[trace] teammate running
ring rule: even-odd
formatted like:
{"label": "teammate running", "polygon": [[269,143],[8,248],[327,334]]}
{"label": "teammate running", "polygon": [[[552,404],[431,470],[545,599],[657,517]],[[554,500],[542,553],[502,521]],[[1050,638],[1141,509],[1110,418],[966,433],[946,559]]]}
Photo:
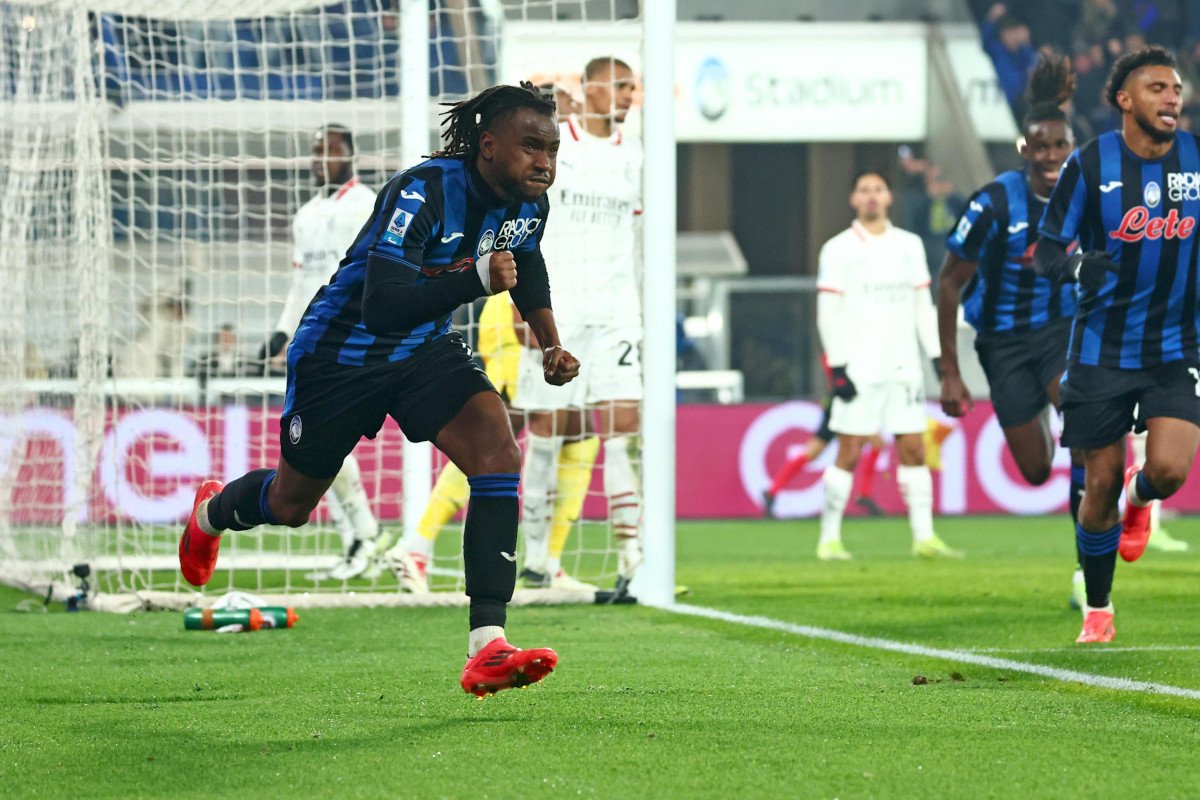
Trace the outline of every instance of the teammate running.
{"label": "teammate running", "polygon": [[[1200,211],[1200,143],[1194,134],[1178,130],[1183,88],[1172,53],[1155,46],[1123,56],[1114,64],[1106,90],[1108,102],[1122,114],[1121,130],[1103,134],[1071,155],[1053,192],[1041,225],[1034,263],[1040,274],[1058,281],[1078,281],[1080,293],[1060,395],[1064,417],[1062,444],[1085,451],[1087,488],[1079,511],[1077,535],[1086,585],[1086,614],[1077,642],[1108,642],[1115,634],[1111,591],[1117,551],[1128,562],[1141,557],[1149,532],[1149,502],[1171,496],[1185,481],[1200,443],[1200,353],[1197,330],[1196,224]],[[1146,464],[1125,469],[1127,433],[1132,426],[1148,431]],[[1128,500],[1123,521],[1117,505],[1124,484]],[[1067,245],[1078,238],[1081,252],[1068,254]]]}
{"label": "teammate running", "polygon": [[546,193],[554,180],[559,139],[554,102],[526,85],[491,87],[446,112],[445,148],[426,161],[394,176],[382,190],[373,212],[328,285],[313,299],[288,351],[288,394],[281,420],[281,455],[277,469],[253,471],[222,488],[218,481],[203,482],[179,548],[181,570],[190,584],[204,586],[215,568],[221,532],[266,524],[303,525],[360,437],[373,437],[391,415],[411,441],[431,441],[467,474],[471,492],[463,539],[466,591],[470,599],[469,655],[460,680],[463,690],[480,696],[540,680],[554,668],[558,656],[550,649],[521,650],[506,643],[504,632],[507,606],[514,590],[520,457],[504,403],[450,324],[451,314],[463,303],[508,289],[544,349],[543,376],[548,383],[565,384],[578,374],[579,364],[559,343],[540,243],[549,209]]}
{"label": "teammate running", "polygon": [[[836,461],[824,470],[825,493],[817,555],[820,560],[849,560],[851,556],[841,541],[841,522],[853,483],[853,473],[867,439],[885,429],[896,435],[897,481],[908,508],[915,556],[962,558],[962,553],[948,547],[934,532],[932,516],[932,479],[926,462],[924,392],[919,347],[932,360],[940,355],[936,330],[936,318],[928,289],[930,281],[923,244],[917,235],[895,228],[886,217],[893,198],[885,177],[870,170],[855,177],[849,202],[857,214],[850,228],[824,243],[819,258],[817,318],[820,336],[831,371],[834,398],[829,428],[840,436]],[[871,320],[871,325],[863,327],[861,320]]]}
{"label": "teammate running", "polygon": [[[1055,444],[1050,427],[1049,405],[1059,405],[1059,380],[1065,368],[1071,320],[1076,310],[1075,285],[1052,282],[1030,270],[1038,225],[1064,162],[1074,147],[1073,135],[1061,105],[1071,97],[1076,82],[1067,58],[1040,58],[1030,79],[1031,108],[1023,120],[1020,152],[1026,163],[1024,170],[1004,172],[973,195],[955,229],[947,236],[947,254],[940,273],[937,300],[941,353],[941,404],[946,415],[963,417],[973,403],[959,372],[957,349],[958,310],[961,297],[966,319],[976,331],[975,347],[989,384],[994,410],[1021,476],[1032,485],[1041,485],[1050,478]],[[1084,477],[1082,452],[1073,449],[1069,499],[1072,519],[1077,523]],[[1073,603],[1083,608],[1083,571],[1077,567],[1073,583]]]}

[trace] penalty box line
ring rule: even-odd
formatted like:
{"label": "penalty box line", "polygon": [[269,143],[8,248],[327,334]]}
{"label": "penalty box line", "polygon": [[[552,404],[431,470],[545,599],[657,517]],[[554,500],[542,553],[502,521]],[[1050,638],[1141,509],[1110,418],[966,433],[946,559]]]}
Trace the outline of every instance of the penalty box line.
{"label": "penalty box line", "polygon": [[1165,695],[1200,700],[1200,690],[1191,689],[1169,685],[1101,675],[985,655],[977,652],[938,648],[875,637],[864,636],[831,629],[796,624],[761,616],[748,616],[706,607],[674,603],[657,607],[670,613],[716,620],[740,625],[779,631],[807,638],[835,642],[853,646],[932,658],[1036,675],[1060,681],[1077,683],[1111,690]]}

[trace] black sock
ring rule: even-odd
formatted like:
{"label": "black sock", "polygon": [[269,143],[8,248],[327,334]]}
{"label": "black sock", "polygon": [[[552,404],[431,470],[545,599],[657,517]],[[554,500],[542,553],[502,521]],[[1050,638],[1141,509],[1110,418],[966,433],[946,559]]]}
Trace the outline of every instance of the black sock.
{"label": "black sock", "polygon": [[1109,605],[1118,545],[1123,526],[1119,523],[1105,532],[1093,533],[1085,530],[1081,525],[1076,526],[1078,546],[1082,554],[1081,559],[1087,593],[1087,605],[1091,608],[1103,608]]}
{"label": "black sock", "polygon": [[245,531],[262,524],[278,524],[267,502],[268,490],[277,470],[261,469],[251,472],[227,484],[220,493],[208,502],[208,515],[210,523],[217,530]]}
{"label": "black sock", "polygon": [[504,626],[506,622],[506,609],[515,588],[519,473],[499,473],[469,477],[470,495],[463,536],[466,593],[470,598],[470,630],[487,626]]}
{"label": "black sock", "polygon": [[[1069,497],[1070,511],[1073,522],[1078,530],[1079,510],[1083,498],[1085,486],[1085,467],[1081,465],[1072,465],[1070,472],[1070,493]],[[1083,558],[1083,553],[1080,548],[1077,534],[1076,541],[1077,564],[1082,568]]]}
{"label": "black sock", "polygon": [[1162,493],[1150,483],[1143,468],[1137,474],[1135,479],[1137,495],[1144,505],[1148,505],[1151,501],[1163,499],[1168,496]]}

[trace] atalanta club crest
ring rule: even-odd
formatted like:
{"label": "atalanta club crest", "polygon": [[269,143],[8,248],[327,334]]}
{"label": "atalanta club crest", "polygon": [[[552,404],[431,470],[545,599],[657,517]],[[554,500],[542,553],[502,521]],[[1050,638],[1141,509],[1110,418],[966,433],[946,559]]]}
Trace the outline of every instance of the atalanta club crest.
{"label": "atalanta club crest", "polygon": [[294,415],[289,426],[289,437],[292,444],[295,445],[299,443],[302,435],[302,423],[300,415]]}
{"label": "atalanta club crest", "polygon": [[477,250],[477,255],[481,257],[491,251],[495,242],[495,232],[489,229],[483,233],[478,243]]}
{"label": "atalanta club crest", "polygon": [[1161,189],[1158,183],[1154,181],[1149,181],[1144,188],[1144,200],[1147,206],[1153,208],[1157,206],[1161,199]]}

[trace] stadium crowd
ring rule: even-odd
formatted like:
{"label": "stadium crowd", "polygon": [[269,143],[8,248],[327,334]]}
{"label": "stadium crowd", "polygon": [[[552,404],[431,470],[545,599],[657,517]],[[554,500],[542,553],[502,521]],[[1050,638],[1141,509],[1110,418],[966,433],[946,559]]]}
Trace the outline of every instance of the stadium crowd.
{"label": "stadium crowd", "polygon": [[993,62],[1001,86],[1018,121],[1028,109],[1024,89],[1039,52],[1070,55],[1078,83],[1070,115],[1076,141],[1082,143],[1119,125],[1118,115],[1103,99],[1104,84],[1114,62],[1122,55],[1158,43],[1176,52],[1185,86],[1184,111],[1179,123],[1182,129],[1191,130],[1200,114],[1200,98],[1194,89],[1200,76],[1200,2],[1189,0],[1014,0],[1007,2],[972,0],[972,7],[980,25],[984,48]]}

